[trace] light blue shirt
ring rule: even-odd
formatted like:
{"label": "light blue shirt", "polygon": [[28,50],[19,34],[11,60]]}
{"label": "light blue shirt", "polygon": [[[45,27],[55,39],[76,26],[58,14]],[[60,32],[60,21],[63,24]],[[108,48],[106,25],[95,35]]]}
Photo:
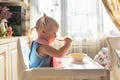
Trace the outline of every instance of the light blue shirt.
{"label": "light blue shirt", "polygon": [[51,67],[52,63],[52,57],[51,57],[48,55],[47,55],[43,57],[38,54],[36,50],[37,50],[37,48],[42,44],[40,44],[37,42],[33,41],[31,45],[31,47],[29,55],[29,60],[30,64],[29,62],[29,68],[33,68],[42,67]]}

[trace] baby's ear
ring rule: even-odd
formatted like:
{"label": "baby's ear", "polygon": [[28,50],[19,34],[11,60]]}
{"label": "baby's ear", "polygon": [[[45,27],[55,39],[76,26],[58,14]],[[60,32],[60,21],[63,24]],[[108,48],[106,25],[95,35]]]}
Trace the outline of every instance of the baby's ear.
{"label": "baby's ear", "polygon": [[42,30],[41,30],[43,34],[46,33],[45,29],[43,27]]}
{"label": "baby's ear", "polygon": [[43,30],[42,33],[45,33],[45,30]]}

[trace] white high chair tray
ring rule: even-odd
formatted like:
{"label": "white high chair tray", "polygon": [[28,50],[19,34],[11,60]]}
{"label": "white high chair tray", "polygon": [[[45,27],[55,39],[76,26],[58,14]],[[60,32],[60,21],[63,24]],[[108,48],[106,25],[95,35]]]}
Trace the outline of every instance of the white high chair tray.
{"label": "white high chair tray", "polygon": [[[54,67],[38,68],[25,70],[24,73],[23,80],[31,80],[33,76],[34,77],[38,77],[36,76],[41,77],[39,76],[44,77],[72,77],[70,78],[78,77],[82,79],[91,78],[99,77],[99,78],[106,75],[105,72],[105,71],[104,67],[103,67],[96,62],[92,59],[90,57],[86,56],[84,59],[82,65],[81,63],[79,64],[70,63],[69,65],[65,64],[64,63],[62,67]],[[28,77],[25,76],[30,76]],[[71,59],[70,57],[69,59]]]}

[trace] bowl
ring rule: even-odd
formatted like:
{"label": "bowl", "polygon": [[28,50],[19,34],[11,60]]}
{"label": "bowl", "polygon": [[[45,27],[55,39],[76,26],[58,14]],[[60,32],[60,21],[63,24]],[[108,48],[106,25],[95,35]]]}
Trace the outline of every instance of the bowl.
{"label": "bowl", "polygon": [[83,60],[86,55],[85,53],[73,53],[69,54],[70,58],[71,56],[74,62],[79,62],[83,61]]}

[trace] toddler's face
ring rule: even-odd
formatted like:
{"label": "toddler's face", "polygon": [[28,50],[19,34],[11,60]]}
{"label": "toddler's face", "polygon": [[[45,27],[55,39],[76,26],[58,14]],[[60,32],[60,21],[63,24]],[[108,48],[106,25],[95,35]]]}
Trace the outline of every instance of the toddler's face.
{"label": "toddler's face", "polygon": [[[44,39],[48,41],[50,43],[52,43],[55,39],[57,36],[58,35],[56,35],[59,27],[58,23],[53,19],[49,17],[44,17],[46,18],[42,18],[38,20],[36,24],[37,26],[38,27],[41,26],[39,27],[41,28],[37,28],[38,36],[39,36]],[[44,20],[44,24],[42,24],[43,22]],[[39,25],[40,26],[38,26],[38,25]]]}
{"label": "toddler's face", "polygon": [[57,26],[53,26],[51,29],[47,30],[46,34],[44,35],[46,35],[46,39],[47,39],[49,43],[52,43],[55,39],[57,36],[57,32],[59,27]]}

